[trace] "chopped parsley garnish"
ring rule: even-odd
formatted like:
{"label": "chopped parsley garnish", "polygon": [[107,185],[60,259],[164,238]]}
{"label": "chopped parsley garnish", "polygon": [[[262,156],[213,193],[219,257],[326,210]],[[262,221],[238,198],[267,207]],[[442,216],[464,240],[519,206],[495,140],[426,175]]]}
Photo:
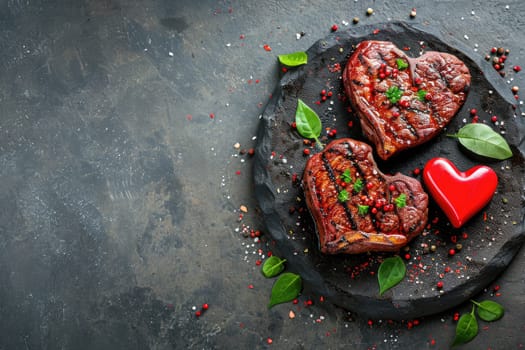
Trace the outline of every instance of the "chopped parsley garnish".
{"label": "chopped parsley garnish", "polygon": [[356,192],[360,192],[363,188],[363,182],[361,178],[357,178],[353,186],[353,190]]}
{"label": "chopped parsley garnish", "polygon": [[358,214],[363,216],[367,214],[369,209],[369,206],[367,205],[362,205],[358,204]]}
{"label": "chopped parsley garnish", "polygon": [[397,66],[399,70],[403,70],[409,67],[409,66],[408,62],[400,58],[399,57],[396,61]]}
{"label": "chopped parsley garnish", "polygon": [[346,183],[351,183],[352,180],[351,175],[350,169],[346,169],[340,176],[341,179]]}
{"label": "chopped parsley garnish", "polygon": [[349,198],[349,194],[347,190],[344,189],[340,191],[338,195],[338,200],[341,202],[346,202]]}
{"label": "chopped parsley garnish", "polygon": [[406,194],[403,193],[398,196],[398,197],[394,199],[395,204],[397,208],[402,208],[406,206]]}
{"label": "chopped parsley garnish", "polygon": [[421,90],[423,89],[419,90],[418,89],[417,96],[419,100],[424,102],[426,99],[426,97],[428,93],[426,90]]}
{"label": "chopped parsley garnish", "polygon": [[401,98],[403,94],[403,90],[399,89],[400,88],[396,86],[392,86],[390,87],[389,87],[385,93],[385,94],[391,103],[394,104],[398,102]]}

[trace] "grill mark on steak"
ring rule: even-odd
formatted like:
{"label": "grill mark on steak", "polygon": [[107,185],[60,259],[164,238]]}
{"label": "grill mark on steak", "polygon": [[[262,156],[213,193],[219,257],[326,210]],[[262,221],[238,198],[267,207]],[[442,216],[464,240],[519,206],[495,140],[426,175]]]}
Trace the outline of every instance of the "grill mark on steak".
{"label": "grill mark on steak", "polygon": [[[328,175],[333,184],[337,191],[337,193],[341,193],[341,188],[337,183],[335,174],[327,158],[325,153],[322,154],[322,159],[324,167],[328,173]],[[342,205],[344,209],[346,216],[353,230],[357,228],[357,226],[353,218],[353,214],[350,209],[347,203],[348,202],[341,202],[338,200],[339,205]]]}

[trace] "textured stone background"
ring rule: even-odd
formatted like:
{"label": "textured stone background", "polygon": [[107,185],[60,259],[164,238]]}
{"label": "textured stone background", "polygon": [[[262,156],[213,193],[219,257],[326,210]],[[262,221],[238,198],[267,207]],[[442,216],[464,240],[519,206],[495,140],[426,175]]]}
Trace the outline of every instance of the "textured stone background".
{"label": "textured stone background", "polygon": [[[525,3],[521,0],[495,1],[304,1],[221,1],[7,0],[0,3],[0,189],[0,349],[213,349],[242,348],[313,349],[448,349],[454,335],[453,312],[469,312],[470,305],[419,320],[418,326],[381,320],[368,321],[315,300],[313,306],[305,306],[308,296],[302,296],[298,305],[286,304],[266,309],[272,282],[261,276],[256,262],[272,245],[244,237],[243,232],[263,229],[253,196],[250,157],[242,152],[254,146],[258,118],[278,79],[277,54],[303,50],[328,33],[335,22],[342,28],[358,15],[361,24],[408,19],[411,8],[417,8],[416,20],[442,26],[483,55],[494,45],[511,49],[509,64],[524,64]],[[509,349],[525,347],[525,274],[525,257],[522,249],[509,269],[496,282],[507,314],[498,322],[481,325],[479,335],[465,349]],[[211,306],[199,319],[193,313],[205,302]],[[508,85],[525,86],[520,73]],[[364,14],[369,6],[376,11],[371,17]],[[491,289],[479,298],[491,298]],[[295,311],[295,318],[289,319],[289,310]]]}

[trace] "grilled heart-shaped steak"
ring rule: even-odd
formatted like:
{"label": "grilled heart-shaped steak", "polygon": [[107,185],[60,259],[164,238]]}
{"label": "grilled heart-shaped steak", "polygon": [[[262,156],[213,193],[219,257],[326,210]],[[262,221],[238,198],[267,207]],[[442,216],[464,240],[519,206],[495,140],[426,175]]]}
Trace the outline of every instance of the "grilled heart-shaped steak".
{"label": "grilled heart-shaped steak", "polygon": [[456,56],[446,53],[430,51],[417,58],[408,57],[405,53],[391,42],[381,41],[364,41],[359,43],[346,64],[343,74],[343,81],[346,93],[360,120],[363,131],[366,137],[375,144],[377,154],[384,160],[403,150],[422,144],[437,135],[456,114],[465,101],[471,82],[471,77],[468,67]]}
{"label": "grilled heart-shaped steak", "polygon": [[353,254],[374,251],[394,251],[398,250],[423,231],[428,219],[428,197],[418,180],[401,174],[385,175],[378,169],[373,158],[372,149],[368,144],[353,139],[346,138],[333,141],[321,151],[308,159],[303,176],[303,184],[305,197],[308,208],[315,222],[321,251],[329,254],[348,253]]}

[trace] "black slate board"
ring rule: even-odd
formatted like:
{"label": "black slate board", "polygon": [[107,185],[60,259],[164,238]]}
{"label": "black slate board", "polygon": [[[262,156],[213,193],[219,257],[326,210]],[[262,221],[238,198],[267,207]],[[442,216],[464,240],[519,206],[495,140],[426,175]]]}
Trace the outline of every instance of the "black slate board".
{"label": "black slate board", "polygon": [[[255,193],[266,227],[266,232],[275,242],[275,253],[287,259],[287,269],[300,274],[304,282],[304,292],[321,295],[334,304],[364,316],[379,319],[411,319],[445,311],[471,298],[488,286],[511,262],[525,239],[523,199],[525,174],[524,149],[524,122],[505,82],[484,58],[443,32],[423,25],[400,22],[390,22],[368,26],[361,26],[333,33],[318,41],[306,51],[310,60],[306,65],[292,69],[283,75],[264,111],[259,127],[254,164]],[[323,123],[323,128],[336,128],[338,137],[350,137],[363,140],[357,117],[349,112],[342,85],[341,73],[354,45],[368,39],[393,41],[397,46],[407,49],[410,56],[417,56],[428,50],[448,52],[456,55],[468,65],[472,75],[472,87],[465,104],[442,134],[425,144],[385,162],[377,160],[382,172],[412,174],[415,168],[422,169],[427,161],[438,155],[452,160],[460,170],[464,171],[477,164],[489,165],[497,172],[499,180],[497,192],[490,203],[461,229],[454,229],[434,202],[429,203],[429,228],[399,253],[406,261],[408,276],[398,285],[379,297],[376,272],[381,260],[393,254],[371,254],[331,256],[320,254],[314,224],[305,207],[300,181],[305,163],[303,138],[290,126],[294,119],[297,99],[300,98],[317,112]],[[475,157],[461,149],[457,141],[445,135],[453,133],[470,120],[469,108],[476,108],[479,112],[480,120],[503,132],[515,155],[509,160],[496,162]],[[320,102],[320,93],[323,89],[334,93],[326,102]],[[462,249],[452,256],[448,255],[449,248],[456,248],[461,243]],[[500,122],[494,126],[490,121],[491,115],[497,115]],[[443,282],[443,289],[436,288],[438,280]],[[292,181],[296,175],[299,181]]]}

